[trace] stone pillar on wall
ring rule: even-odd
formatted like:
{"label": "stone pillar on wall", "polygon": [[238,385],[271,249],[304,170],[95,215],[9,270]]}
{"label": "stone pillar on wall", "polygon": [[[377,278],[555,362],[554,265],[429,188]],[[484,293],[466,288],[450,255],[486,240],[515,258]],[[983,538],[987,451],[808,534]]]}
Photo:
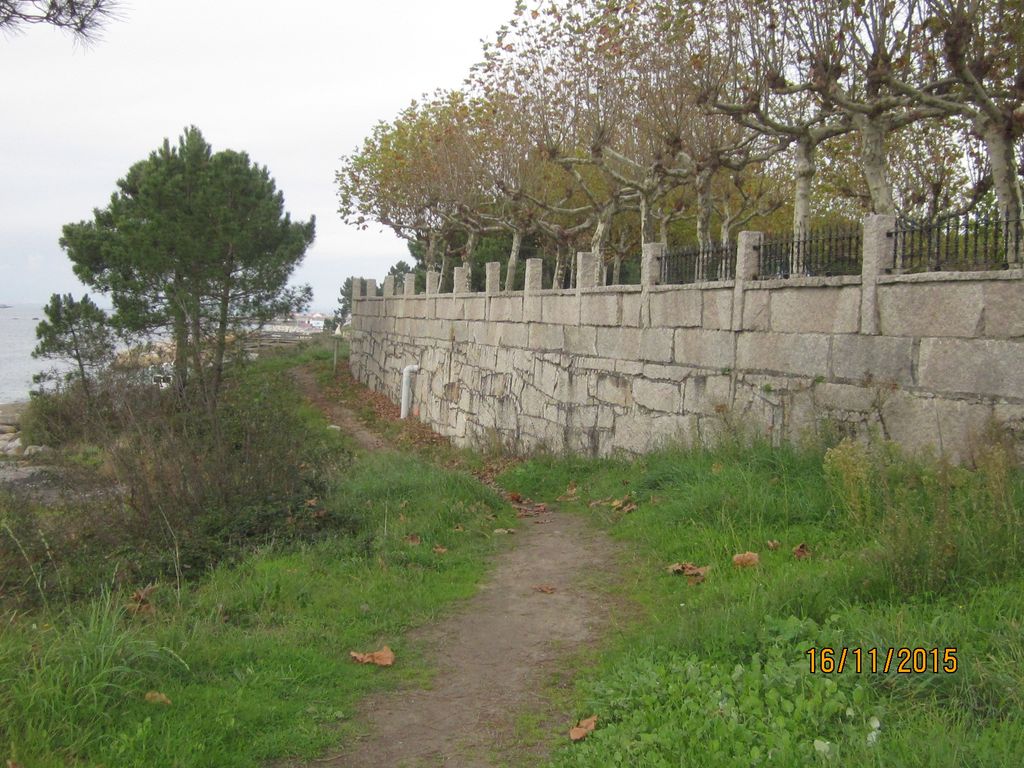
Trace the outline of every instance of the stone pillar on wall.
{"label": "stone pillar on wall", "polygon": [[525,290],[528,293],[538,293],[542,288],[542,272],[543,260],[539,258],[526,259]]}
{"label": "stone pillar on wall", "polygon": [[439,288],[440,274],[436,271],[430,270],[426,272],[426,294],[430,295],[437,294]]}
{"label": "stone pillar on wall", "polygon": [[759,261],[760,247],[763,241],[763,234],[759,232],[745,231],[738,234],[737,243],[737,259],[735,271],[732,330],[738,331],[743,329],[743,316],[745,300],[745,283],[757,276],[759,269]]}
{"label": "stone pillar on wall", "polygon": [[468,293],[470,290],[470,275],[471,265],[464,265],[459,267],[455,267],[453,271],[453,293]]}
{"label": "stone pillar on wall", "polygon": [[403,276],[403,296],[415,296],[415,275],[412,273],[408,273]]}
{"label": "stone pillar on wall", "polygon": [[893,232],[897,222],[893,215],[868,215],[863,221],[863,251],[860,318],[860,334],[878,335],[880,331],[877,301],[877,277],[893,268],[894,252]]}
{"label": "stone pillar on wall", "polygon": [[666,249],[664,243],[645,243],[642,247],[641,276],[641,286],[646,287],[656,285],[660,282],[661,272],[661,266],[664,255]]}
{"label": "stone pillar on wall", "polygon": [[390,275],[385,278],[383,284],[383,295],[386,299],[395,295],[395,275]]}
{"label": "stone pillar on wall", "polygon": [[577,293],[582,289],[597,287],[596,259],[593,254],[589,252],[577,252]]}
{"label": "stone pillar on wall", "polygon": [[375,279],[368,279],[364,281],[364,295],[367,297],[377,297],[377,285]]}
{"label": "stone pillar on wall", "polygon": [[500,291],[500,286],[501,266],[499,262],[488,262],[485,267],[485,293],[488,295],[497,295]]}
{"label": "stone pillar on wall", "polygon": [[524,320],[540,320],[542,315],[541,308],[541,300],[543,260],[539,258],[526,259],[526,266],[524,288]]}

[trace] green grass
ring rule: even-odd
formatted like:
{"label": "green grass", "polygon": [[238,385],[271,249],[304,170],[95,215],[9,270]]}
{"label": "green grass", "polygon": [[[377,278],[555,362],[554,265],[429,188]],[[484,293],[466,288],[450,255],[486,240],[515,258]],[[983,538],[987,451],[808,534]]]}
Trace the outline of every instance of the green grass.
{"label": "green grass", "polygon": [[[24,613],[8,612],[0,626],[0,760],[14,760],[27,768],[72,765],[145,766],[250,766],[285,756],[313,757],[343,742],[356,727],[350,722],[360,698],[370,691],[426,681],[431,671],[407,630],[432,620],[457,600],[472,594],[494,552],[507,542],[492,529],[513,524],[512,511],[500,496],[462,472],[443,469],[415,455],[388,452],[364,456],[343,468],[324,496],[293,515],[297,526],[310,516],[321,534],[285,543],[266,543],[235,564],[224,564],[178,588],[173,580],[161,583],[152,595],[155,614],[134,616],[125,609],[133,583],[93,599]],[[355,664],[348,651],[371,651],[386,643],[398,657],[392,669]],[[313,440],[334,436],[317,412],[303,413]],[[284,358],[261,369],[281,373],[295,363]],[[148,691],[164,693],[171,705],[146,702]],[[112,571],[94,575],[98,584],[116,582]],[[324,353],[312,352],[309,359],[324,364]]]}
{"label": "green grass", "polygon": [[[1016,764],[1024,744],[1024,595],[1022,530],[1024,499],[1021,477],[994,448],[976,471],[905,461],[889,446],[864,447],[843,443],[826,454],[760,445],[691,452],[670,449],[635,461],[541,457],[508,471],[500,480],[509,488],[539,500],[553,501],[575,481],[579,502],[567,504],[624,543],[628,564],[621,590],[643,608],[635,626],[607,644],[597,664],[581,676],[575,699],[578,717],[598,714],[598,728],[588,739],[556,752],[551,766],[826,765],[861,766],[1000,766]],[[956,647],[959,667],[955,674],[810,674],[807,649],[823,648]],[[711,567],[704,584],[692,585],[664,568],[680,560]],[[757,568],[733,568],[732,554],[757,551],[762,561]],[[597,501],[627,496],[639,505],[627,515]],[[804,542],[814,555],[804,561],[793,557],[791,548]],[[779,550],[767,549],[769,539],[781,542]]]}

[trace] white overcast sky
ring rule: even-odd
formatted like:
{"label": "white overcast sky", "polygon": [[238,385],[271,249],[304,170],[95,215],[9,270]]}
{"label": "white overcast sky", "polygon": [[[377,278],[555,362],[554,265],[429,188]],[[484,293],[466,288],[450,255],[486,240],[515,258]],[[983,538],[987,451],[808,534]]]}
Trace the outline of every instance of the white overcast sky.
{"label": "white overcast sky", "polygon": [[168,137],[174,142],[187,125],[197,125],[213,148],[246,151],[254,161],[269,168],[294,219],[317,218],[317,237],[295,279],[314,285],[314,307],[332,309],[342,280],[349,275],[381,278],[396,260],[408,257],[404,242],[375,226],[364,232],[343,225],[338,217],[334,181],[340,155],[351,152],[379,119],[391,119],[414,98],[440,87],[457,88],[481,53],[480,43],[511,17],[515,0],[308,0],[294,3],[266,0],[123,0],[119,20],[109,23],[98,42],[84,48],[61,31],[41,24],[0,38],[0,303],[44,302],[52,292],[83,292],[57,242],[63,224],[90,218],[93,207],[105,207],[119,177]]}

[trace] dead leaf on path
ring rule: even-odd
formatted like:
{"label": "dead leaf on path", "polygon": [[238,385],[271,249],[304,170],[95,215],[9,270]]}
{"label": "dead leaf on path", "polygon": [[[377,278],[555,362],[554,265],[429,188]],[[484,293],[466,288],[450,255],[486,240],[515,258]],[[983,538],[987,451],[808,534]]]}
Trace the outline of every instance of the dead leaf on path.
{"label": "dead leaf on path", "polygon": [[550,523],[552,521],[549,519],[535,519],[537,520],[533,520],[533,524],[539,524],[537,525]]}
{"label": "dead leaf on path", "polygon": [[753,567],[759,565],[759,556],[756,552],[746,552],[734,555],[732,559],[734,566],[739,567]]}
{"label": "dead leaf on path", "polygon": [[437,554],[444,554],[448,551],[446,547],[439,545],[433,546],[433,551]]}
{"label": "dead leaf on path", "polygon": [[516,531],[512,528],[498,528],[494,529],[493,533],[501,535],[506,534],[512,534]]}
{"label": "dead leaf on path", "polygon": [[522,503],[523,499],[522,495],[516,492],[512,492],[508,494],[508,500],[514,503]]}
{"label": "dead leaf on path", "polygon": [[588,718],[580,720],[576,726],[570,729],[570,739],[575,742],[583,739],[591,733],[595,729],[598,716],[594,715]]}
{"label": "dead leaf on path", "polygon": [[766,543],[768,550],[775,551],[779,549],[781,545],[778,540],[770,540]]}
{"label": "dead leaf on path", "polygon": [[792,552],[794,557],[799,560],[807,558],[811,556],[811,551],[807,548],[805,543],[801,543],[793,548]]}
{"label": "dead leaf on path", "polygon": [[151,615],[155,614],[155,607],[149,600],[151,594],[157,588],[157,584],[151,584],[143,588],[136,589],[129,598],[129,602],[125,606],[125,610],[132,615]]}
{"label": "dead leaf on path", "polygon": [[575,481],[570,481],[566,489],[565,493],[558,497],[558,501],[577,501],[577,485]]}
{"label": "dead leaf on path", "polygon": [[145,695],[145,701],[152,704],[171,705],[171,700],[164,693],[155,691],[148,691]]}
{"label": "dead leaf on path", "polygon": [[388,645],[384,645],[380,650],[369,653],[362,653],[354,651],[350,651],[350,655],[356,662],[366,664],[371,664],[379,666],[393,666],[395,659],[395,655]]}
{"label": "dead leaf on path", "polygon": [[711,565],[700,567],[686,561],[685,563],[675,563],[665,568],[669,573],[686,576],[688,584],[695,585],[702,583],[705,579],[706,574]]}
{"label": "dead leaf on path", "polygon": [[421,544],[421,539],[419,535],[414,534],[410,534],[403,537],[403,541],[410,545],[415,546]]}
{"label": "dead leaf on path", "polygon": [[549,585],[536,585],[531,588],[535,591],[545,594],[552,594],[556,592],[556,587]]}
{"label": "dead leaf on path", "polygon": [[611,504],[614,500],[614,497],[608,497],[604,499],[594,500],[588,503],[588,507],[593,508],[599,506]]}

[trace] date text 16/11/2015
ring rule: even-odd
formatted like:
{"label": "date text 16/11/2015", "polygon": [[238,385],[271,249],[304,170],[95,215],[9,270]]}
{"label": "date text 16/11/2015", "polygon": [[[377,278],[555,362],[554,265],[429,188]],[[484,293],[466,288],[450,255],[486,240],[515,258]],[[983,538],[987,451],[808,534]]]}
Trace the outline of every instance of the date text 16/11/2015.
{"label": "date text 16/11/2015", "polygon": [[829,674],[850,671],[857,673],[888,673],[892,671],[899,674],[944,673],[948,674],[955,673],[959,666],[956,647],[938,648],[909,647],[891,648],[872,648],[823,647],[806,650],[805,654],[809,659],[809,670],[811,674]]}

